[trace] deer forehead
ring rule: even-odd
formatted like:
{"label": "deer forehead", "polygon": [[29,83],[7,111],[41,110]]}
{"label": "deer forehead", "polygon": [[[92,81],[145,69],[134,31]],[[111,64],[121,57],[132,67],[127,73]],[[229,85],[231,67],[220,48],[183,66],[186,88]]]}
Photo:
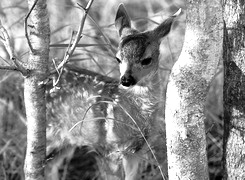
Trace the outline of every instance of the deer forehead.
{"label": "deer forehead", "polygon": [[124,58],[129,59],[140,58],[144,52],[147,45],[148,45],[147,36],[143,35],[128,35],[130,36],[123,37],[120,42],[119,47],[120,55],[123,61]]}
{"label": "deer forehead", "polygon": [[121,48],[119,50],[116,56],[123,62],[128,63],[133,63],[132,65],[136,63],[136,64],[141,62],[140,61],[146,58],[150,58],[148,57],[154,58],[156,53],[158,44],[154,42],[145,42],[135,41],[131,41],[126,44]]}
{"label": "deer forehead", "polygon": [[151,41],[149,37],[145,35],[138,35],[140,36],[135,35],[131,35],[122,39],[119,45],[119,50],[117,54],[117,56],[121,61],[125,61],[134,63],[138,63],[141,60],[145,58],[151,57],[155,50],[156,52],[157,48],[157,43],[153,41]]}

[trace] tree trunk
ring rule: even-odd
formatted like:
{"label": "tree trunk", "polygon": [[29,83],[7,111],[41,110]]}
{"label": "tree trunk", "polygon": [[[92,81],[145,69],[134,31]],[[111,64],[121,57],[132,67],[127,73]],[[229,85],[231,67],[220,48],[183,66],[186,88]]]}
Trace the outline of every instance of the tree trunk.
{"label": "tree trunk", "polygon": [[245,51],[244,45],[245,39],[245,33],[244,29],[245,23],[245,12],[244,8],[245,2],[243,1],[227,0],[224,5],[224,19],[226,26],[224,29],[224,51],[223,55],[224,63],[224,94],[223,92],[224,100],[224,157],[225,179],[235,180],[245,180],[245,139],[244,135],[245,129],[245,67],[244,57]]}
{"label": "tree trunk", "polygon": [[209,0],[205,1],[199,0],[186,1],[187,5],[186,29],[185,40],[181,54],[178,60],[172,70],[167,90],[166,109],[166,133],[167,139],[168,169],[169,179],[174,180],[178,179],[185,180],[197,180],[209,179],[206,152],[206,139],[204,125],[204,108],[209,85],[216,71],[217,66],[222,54],[223,21],[222,16],[222,8],[220,0]]}
{"label": "tree trunk", "polygon": [[[46,151],[46,119],[45,96],[45,89],[41,82],[44,80],[48,73],[49,44],[50,38],[49,40],[50,33],[49,26],[49,22],[47,9],[46,0],[39,0],[30,14],[29,29],[31,49],[27,65],[27,69],[30,71],[29,76],[25,78],[24,87],[24,94],[26,111],[27,121],[27,146],[25,164],[25,180],[45,179],[44,174],[44,166]],[[32,6],[34,4],[34,0],[28,0],[29,10]]]}

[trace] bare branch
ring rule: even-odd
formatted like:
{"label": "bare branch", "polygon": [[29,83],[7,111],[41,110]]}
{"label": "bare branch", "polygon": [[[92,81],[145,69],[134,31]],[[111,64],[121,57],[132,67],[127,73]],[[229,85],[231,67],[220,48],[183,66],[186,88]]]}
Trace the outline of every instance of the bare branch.
{"label": "bare branch", "polygon": [[[53,61],[55,68],[58,74],[58,76],[57,80],[56,80],[53,82],[53,86],[57,86],[58,83],[62,74],[64,67],[65,66],[62,66],[60,72],[59,70],[55,63],[55,61]],[[75,35],[75,33],[73,30],[72,35],[70,39],[69,45],[67,47],[64,58],[65,60],[65,58],[68,54],[71,47],[72,42]]]}
{"label": "bare branch", "polygon": [[[100,46],[98,47],[103,46],[110,46],[110,44],[94,44],[90,43],[92,44],[77,44],[76,48],[77,47],[91,47]],[[60,48],[65,48],[66,47],[67,48],[71,45],[69,44],[51,44],[50,47],[53,48],[51,47]]]}
{"label": "bare branch", "polygon": [[18,71],[20,70],[16,67],[12,66],[0,66],[1,71],[2,70],[7,70]]}
{"label": "bare branch", "polygon": [[4,180],[8,179],[6,177],[5,167],[4,169],[2,157],[4,155],[0,154],[1,159],[0,160],[0,178]]}
{"label": "bare branch", "polygon": [[115,50],[112,46],[111,43],[111,42],[107,36],[105,35],[101,29],[101,28],[91,16],[90,15],[88,16],[93,23],[96,27],[98,31],[99,31],[103,38],[103,39],[107,44],[108,46],[109,44],[109,48],[106,47],[113,58],[114,56],[115,58],[115,52],[114,54]]}
{"label": "bare branch", "polygon": [[81,21],[80,24],[78,31],[75,38],[74,43],[72,43],[71,48],[69,45],[68,48],[69,50],[68,51],[65,55],[64,59],[62,61],[58,66],[56,70],[55,70],[50,73],[53,74],[57,69],[59,70],[68,62],[74,51],[77,46],[77,45],[80,40],[82,36],[81,36],[85,22],[88,12],[93,2],[93,0],[90,0],[87,5],[85,9],[84,8],[84,13]]}
{"label": "bare branch", "polygon": [[[10,38],[7,31],[2,24],[0,20],[0,30],[2,33],[1,40],[3,43],[10,57],[10,58],[14,64],[15,67],[9,66],[2,66],[6,69],[7,67],[7,70],[14,70],[19,71],[25,76],[26,76],[28,72],[20,61],[18,61],[14,53],[13,46],[12,48],[10,41],[11,43]],[[4,61],[6,62],[5,59]],[[9,64],[8,62],[7,64]],[[2,67],[1,69],[3,69]]]}
{"label": "bare branch", "polygon": [[0,31],[2,32],[2,36],[1,40],[3,43],[11,59],[14,57],[14,52],[12,47],[10,43],[10,38],[7,31],[2,24],[0,20]]}
{"label": "bare branch", "polygon": [[[11,65],[7,60],[0,56],[0,59],[6,63],[6,64]],[[1,36],[1,38],[2,38],[2,37]]]}
{"label": "bare branch", "polygon": [[33,51],[32,44],[31,46],[30,40],[28,35],[27,26],[27,21],[32,11],[36,5],[38,1],[39,0],[35,0],[35,1],[32,6],[25,18],[24,22],[25,34],[27,41],[31,51]]}

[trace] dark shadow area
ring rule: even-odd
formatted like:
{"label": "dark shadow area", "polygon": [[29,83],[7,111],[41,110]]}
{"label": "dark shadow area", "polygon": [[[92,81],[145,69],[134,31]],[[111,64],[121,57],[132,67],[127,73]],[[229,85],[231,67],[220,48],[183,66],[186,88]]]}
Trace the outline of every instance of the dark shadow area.
{"label": "dark shadow area", "polygon": [[[226,170],[227,162],[227,158],[228,151],[230,154],[233,149],[227,149],[227,144],[231,134],[230,134],[232,130],[239,132],[239,136],[244,137],[245,129],[245,123],[241,121],[245,113],[245,76],[240,67],[244,67],[244,59],[242,58],[242,54],[244,46],[244,39],[245,41],[244,34],[245,34],[243,25],[238,23],[236,28],[230,29],[224,25],[223,57],[224,61],[224,90],[223,94],[224,98],[224,125],[223,148],[223,159],[224,175],[224,179],[227,179],[227,168]],[[244,17],[239,17],[242,18],[236,21],[242,23]],[[234,147],[235,150],[238,147]],[[237,153],[235,151],[231,153]],[[240,113],[233,112],[235,111]]]}

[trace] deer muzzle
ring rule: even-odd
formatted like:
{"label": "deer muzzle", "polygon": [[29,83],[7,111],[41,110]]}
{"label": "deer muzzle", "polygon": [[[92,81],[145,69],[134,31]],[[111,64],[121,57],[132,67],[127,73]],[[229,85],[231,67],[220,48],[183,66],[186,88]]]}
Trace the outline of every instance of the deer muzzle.
{"label": "deer muzzle", "polygon": [[125,75],[121,77],[121,83],[122,85],[127,87],[132,86],[136,84],[136,81],[134,77],[130,75]]}

